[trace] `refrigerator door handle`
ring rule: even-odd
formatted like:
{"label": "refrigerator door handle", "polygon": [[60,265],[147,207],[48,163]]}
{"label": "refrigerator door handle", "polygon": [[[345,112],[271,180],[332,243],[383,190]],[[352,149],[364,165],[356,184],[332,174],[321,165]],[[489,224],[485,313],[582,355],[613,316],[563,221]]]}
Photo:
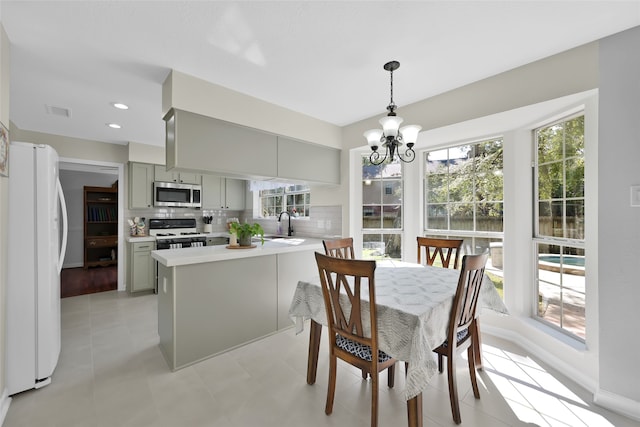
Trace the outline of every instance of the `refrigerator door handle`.
{"label": "refrigerator door handle", "polygon": [[61,272],[66,252],[67,241],[68,233],[68,222],[66,202],[59,179],[58,178],[56,185],[59,200],[62,213],[62,227],[63,225],[62,241],[58,263],[58,273]]}

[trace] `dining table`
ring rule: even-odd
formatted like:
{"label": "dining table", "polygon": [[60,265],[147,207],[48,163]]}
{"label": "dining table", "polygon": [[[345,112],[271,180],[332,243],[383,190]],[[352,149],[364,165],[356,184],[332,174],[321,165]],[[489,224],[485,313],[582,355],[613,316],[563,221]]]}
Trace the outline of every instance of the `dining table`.
{"label": "dining table", "polygon": [[[375,281],[378,339],[379,348],[393,358],[408,363],[407,368],[404,394],[407,404],[409,427],[422,427],[422,393],[438,369],[436,354],[431,351],[445,341],[451,311],[460,273],[456,270],[394,260],[383,260],[376,262]],[[307,373],[307,384],[315,384],[322,326],[328,326],[319,274],[298,281],[289,310],[289,316],[295,323],[296,333],[303,332],[305,321],[310,319],[310,334]],[[508,315],[507,309],[493,283],[485,273],[476,316],[487,310]],[[369,317],[368,292],[362,294],[362,319]],[[481,355],[479,346],[473,350],[477,365],[481,366]]]}

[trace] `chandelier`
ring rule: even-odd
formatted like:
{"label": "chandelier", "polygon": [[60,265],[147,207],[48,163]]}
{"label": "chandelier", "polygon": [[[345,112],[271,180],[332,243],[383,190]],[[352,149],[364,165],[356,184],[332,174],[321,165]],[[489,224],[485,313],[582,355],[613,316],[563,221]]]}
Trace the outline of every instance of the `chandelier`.
{"label": "chandelier", "polygon": [[[402,118],[396,115],[395,110],[397,107],[393,100],[393,72],[399,68],[400,64],[398,61],[392,61],[384,64],[384,69],[390,72],[390,103],[386,108],[389,112],[386,116],[380,119],[379,122],[383,129],[372,129],[365,132],[364,136],[367,140],[372,152],[370,155],[370,162],[375,165],[379,165],[389,158],[392,162],[396,154],[401,161],[408,163],[412,162],[415,158],[415,152],[412,148],[417,140],[418,133],[423,128],[418,125],[409,125],[399,128],[400,124],[404,121]],[[400,147],[405,143],[407,148],[401,156]],[[380,147],[384,147],[385,151],[383,158],[378,150]]]}

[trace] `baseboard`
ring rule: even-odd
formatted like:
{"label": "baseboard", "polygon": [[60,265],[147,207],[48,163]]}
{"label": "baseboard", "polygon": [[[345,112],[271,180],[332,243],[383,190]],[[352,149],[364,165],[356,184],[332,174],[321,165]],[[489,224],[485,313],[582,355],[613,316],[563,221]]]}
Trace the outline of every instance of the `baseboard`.
{"label": "baseboard", "polygon": [[594,402],[600,406],[623,415],[629,418],[640,421],[640,402],[630,399],[602,389],[598,389],[594,396]]}
{"label": "baseboard", "polygon": [[1,396],[0,397],[0,426],[2,426],[6,417],[12,399],[8,396],[8,390],[9,389],[5,388],[4,389]]}

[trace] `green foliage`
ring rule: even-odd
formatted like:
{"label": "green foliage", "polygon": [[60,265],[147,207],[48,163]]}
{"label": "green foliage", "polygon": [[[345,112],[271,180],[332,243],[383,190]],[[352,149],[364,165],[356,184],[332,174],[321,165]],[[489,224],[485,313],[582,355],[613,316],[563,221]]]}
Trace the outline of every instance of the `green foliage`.
{"label": "green foliage", "polygon": [[[503,147],[501,138],[460,147],[446,151],[448,159],[442,160],[431,160],[428,156],[427,193],[426,198],[430,208],[429,217],[433,219],[433,215],[446,217],[447,209],[451,218],[472,219],[475,208],[477,218],[502,218],[503,182],[502,172],[503,164]],[[437,215],[433,208],[442,211]],[[431,224],[430,228],[441,228]],[[442,155],[443,151],[436,153]]]}
{"label": "green foliage", "polygon": [[[570,120],[544,128],[538,131],[538,188],[540,200],[545,200],[580,197],[584,197],[584,115]],[[566,181],[566,188],[562,185]]]}
{"label": "green foliage", "polygon": [[261,236],[261,243],[264,244],[264,231],[259,223],[252,223],[254,224],[246,223],[239,223],[231,223],[230,227],[230,231],[236,234],[239,239],[246,237]]}

